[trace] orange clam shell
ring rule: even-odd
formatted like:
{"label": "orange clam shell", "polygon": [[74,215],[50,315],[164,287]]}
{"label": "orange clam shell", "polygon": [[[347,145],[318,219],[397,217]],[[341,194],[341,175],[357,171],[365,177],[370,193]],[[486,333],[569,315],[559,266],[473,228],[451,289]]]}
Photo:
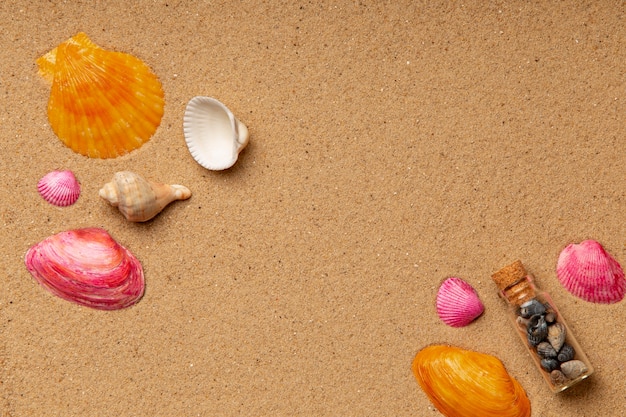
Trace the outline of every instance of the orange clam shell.
{"label": "orange clam shell", "polygon": [[83,155],[95,158],[113,158],[127,153],[142,146],[154,134],[160,123],[164,109],[164,94],[160,81],[145,63],[132,55],[105,50],[92,42],[82,31],[58,46],[37,60],[40,75],[52,83],[48,107],[48,119],[54,132],[66,146]]}
{"label": "orange clam shell", "polygon": [[530,417],[531,413],[530,402],[520,384],[509,375],[501,361],[494,356],[445,345],[432,345],[421,350],[416,356],[412,365],[413,372],[419,384],[430,400],[442,414],[448,417]]}

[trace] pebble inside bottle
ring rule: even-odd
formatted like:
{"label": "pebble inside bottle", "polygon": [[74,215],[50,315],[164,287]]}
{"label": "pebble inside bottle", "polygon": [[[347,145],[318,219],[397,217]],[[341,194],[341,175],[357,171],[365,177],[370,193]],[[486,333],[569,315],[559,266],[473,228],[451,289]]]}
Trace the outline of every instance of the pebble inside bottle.
{"label": "pebble inside bottle", "polygon": [[550,296],[536,287],[532,276],[528,274],[519,260],[493,274],[492,278],[500,290],[500,295],[507,303],[509,315],[517,332],[528,350],[537,367],[553,392],[561,392],[590,376],[593,372],[593,368],[587,357],[571,332]]}

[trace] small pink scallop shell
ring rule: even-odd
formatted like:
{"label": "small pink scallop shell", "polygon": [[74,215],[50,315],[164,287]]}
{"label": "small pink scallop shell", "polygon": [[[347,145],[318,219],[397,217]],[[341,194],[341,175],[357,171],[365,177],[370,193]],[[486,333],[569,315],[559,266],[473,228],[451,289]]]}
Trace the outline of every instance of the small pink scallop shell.
{"label": "small pink scallop shell", "polygon": [[437,293],[436,303],[437,313],[443,322],[453,327],[462,327],[469,324],[483,313],[484,309],[484,305],[480,300],[477,293],[471,285],[459,278],[452,277],[443,281]]}
{"label": "small pink scallop shell", "polygon": [[560,254],[557,264],[557,276],[562,285],[572,294],[588,302],[609,304],[621,301],[624,297],[626,290],[626,283],[623,270],[619,264],[596,240],[586,240],[578,244],[569,244]]}
{"label": "small pink scallop shell", "polygon": [[44,199],[51,204],[62,207],[71,205],[75,203],[79,197],[80,193],[80,185],[72,172],[67,170],[65,171],[53,171],[45,175],[38,183],[37,187],[40,194]]}
{"label": "small pink scallop shell", "polygon": [[117,243],[105,230],[98,228],[85,228],[58,233],[31,247],[25,255],[25,264],[32,276],[50,292],[66,300],[82,305],[103,310],[113,310],[127,307],[137,302],[144,294],[144,276],[141,264],[127,249]]}

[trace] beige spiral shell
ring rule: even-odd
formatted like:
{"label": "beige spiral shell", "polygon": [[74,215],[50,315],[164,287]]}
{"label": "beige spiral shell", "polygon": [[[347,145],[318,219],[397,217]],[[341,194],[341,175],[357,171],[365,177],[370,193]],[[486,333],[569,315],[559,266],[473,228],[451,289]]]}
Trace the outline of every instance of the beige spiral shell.
{"label": "beige spiral shell", "polygon": [[112,181],[104,185],[99,192],[100,197],[108,201],[112,206],[117,207],[127,220],[134,222],[144,222],[150,220],[163,210],[168,204],[174,201],[188,199],[191,195],[191,191],[187,188],[181,185],[170,185],[146,180],[138,174],[128,171],[124,171],[115,173]]}

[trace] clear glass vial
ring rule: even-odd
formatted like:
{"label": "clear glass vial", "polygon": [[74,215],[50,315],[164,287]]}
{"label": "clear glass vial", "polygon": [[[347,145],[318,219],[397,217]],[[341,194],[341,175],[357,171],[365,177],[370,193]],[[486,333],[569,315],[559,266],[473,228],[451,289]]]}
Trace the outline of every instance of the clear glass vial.
{"label": "clear glass vial", "polygon": [[584,352],[571,332],[550,296],[536,287],[532,276],[528,274],[519,260],[493,274],[492,278],[500,290],[499,294],[506,301],[510,319],[540,372],[552,391],[556,393],[563,391],[593,374],[593,368]]}

